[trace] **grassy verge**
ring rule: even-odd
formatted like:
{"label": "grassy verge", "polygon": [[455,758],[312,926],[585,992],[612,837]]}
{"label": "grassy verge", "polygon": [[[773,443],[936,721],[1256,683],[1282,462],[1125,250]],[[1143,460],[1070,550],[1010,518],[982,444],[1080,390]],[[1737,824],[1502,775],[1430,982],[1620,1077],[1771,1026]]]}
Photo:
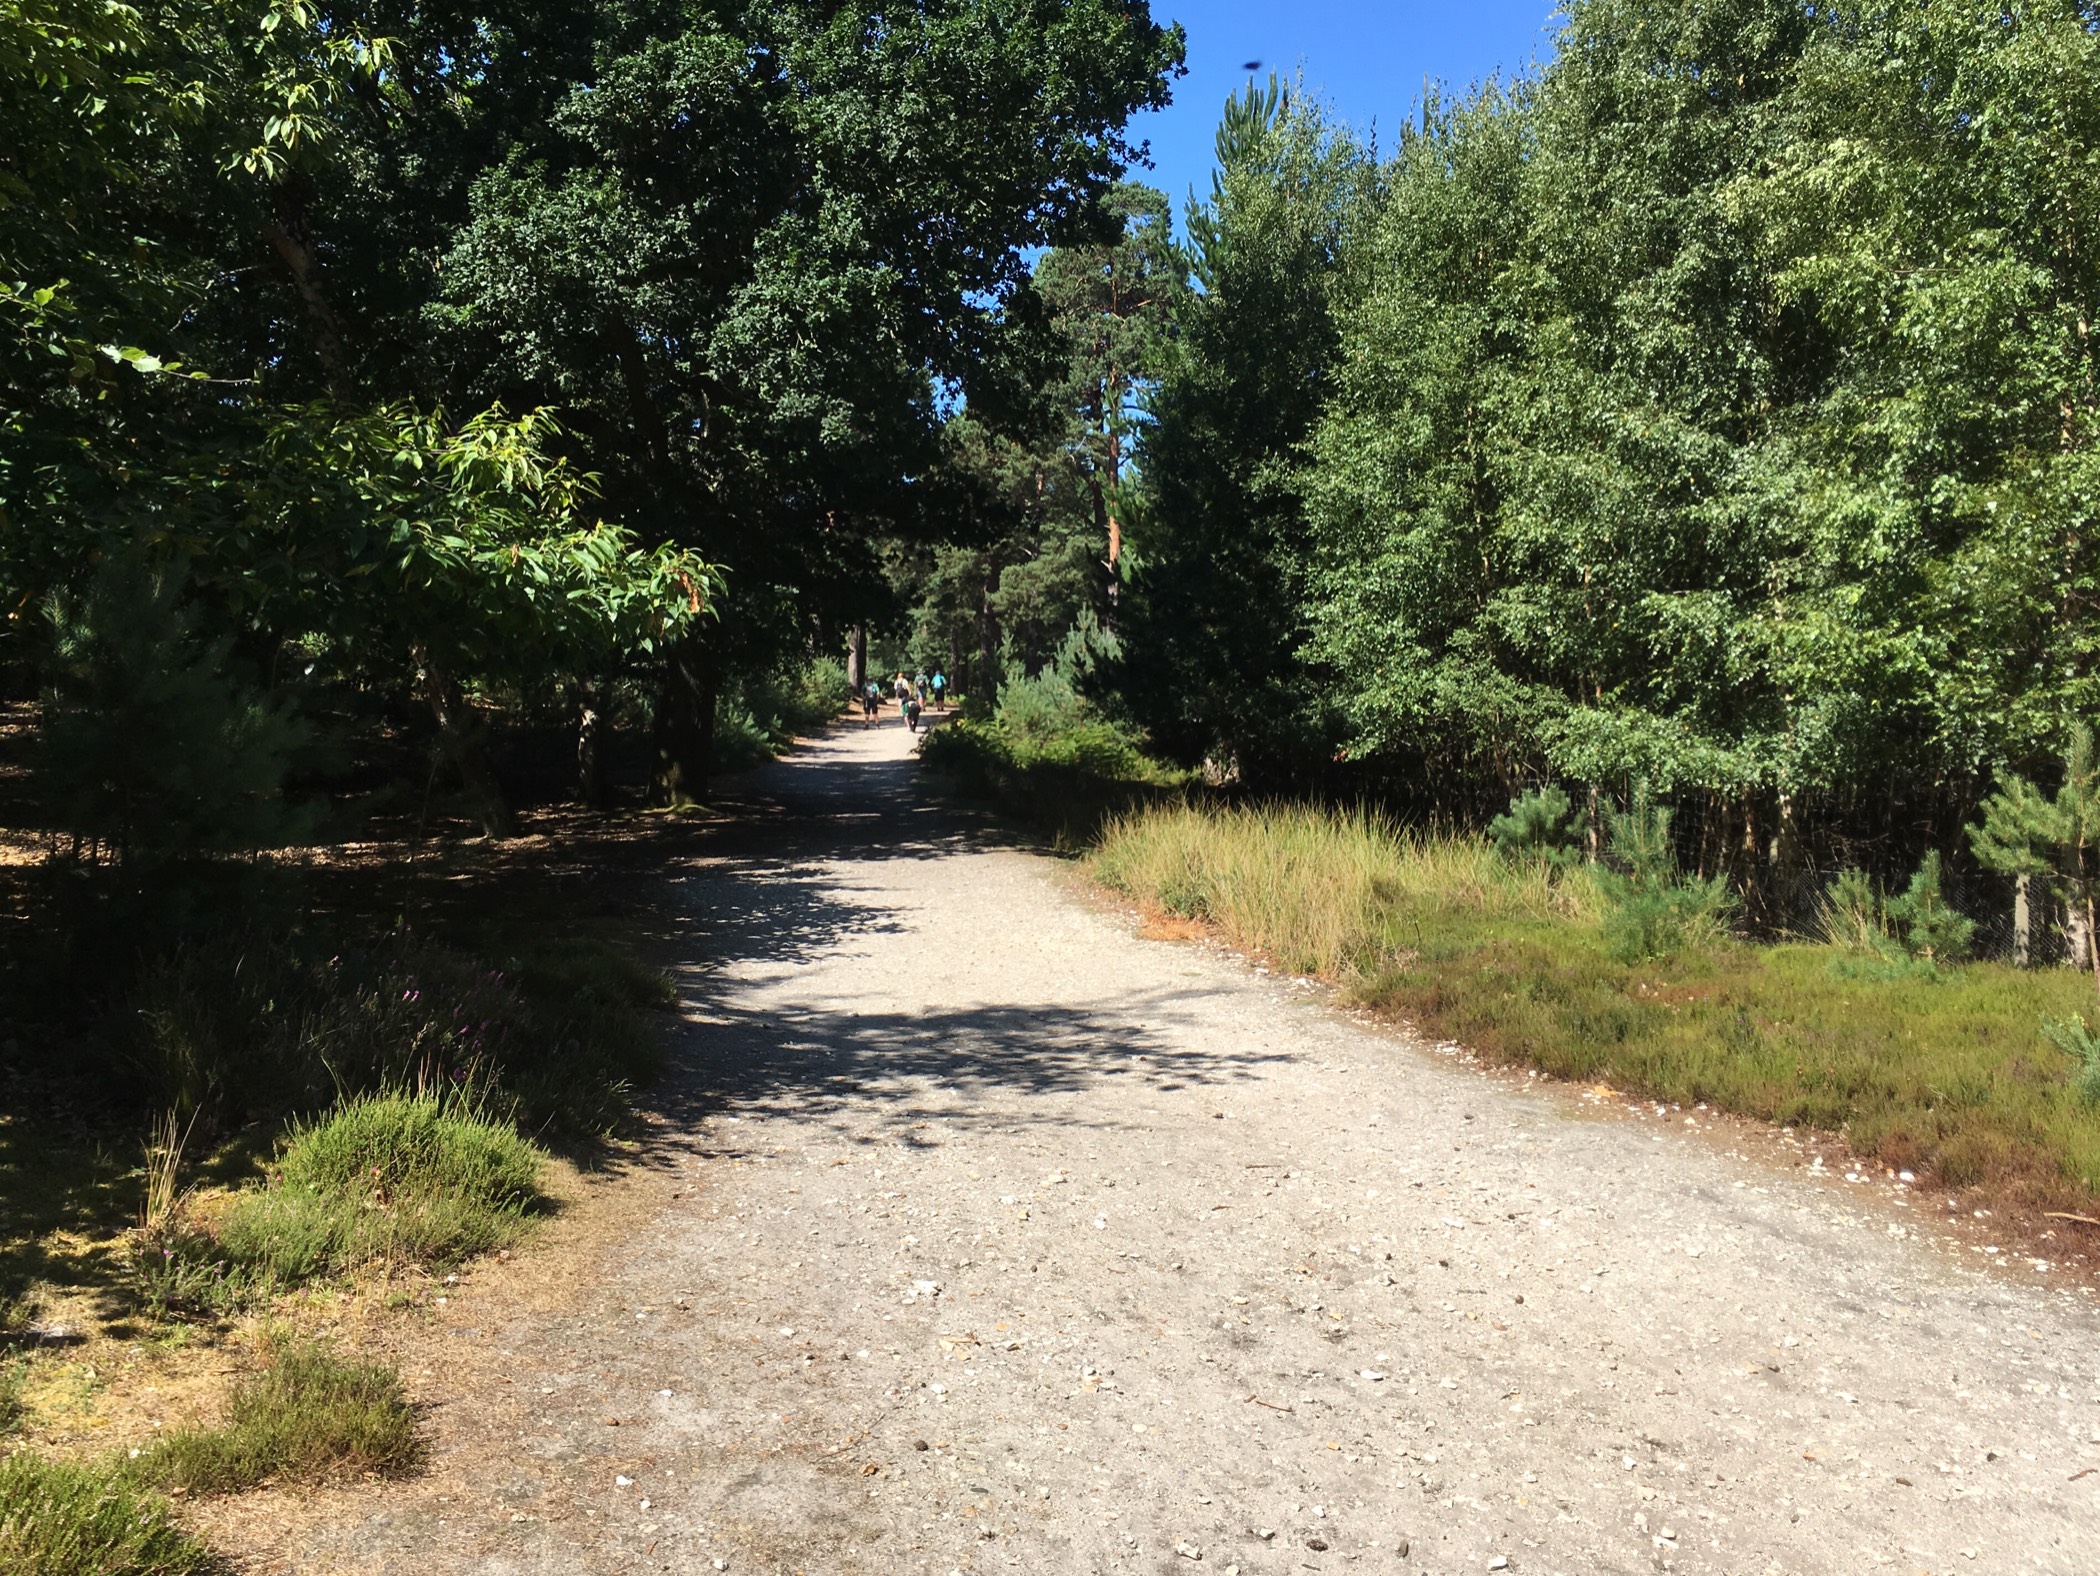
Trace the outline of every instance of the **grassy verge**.
{"label": "grassy verge", "polygon": [[25,1451],[0,1461],[0,1570],[22,1576],[216,1576],[226,1566],[180,1525],[163,1493],[225,1494],[282,1481],[312,1482],[356,1474],[392,1475],[415,1466],[422,1452],[414,1415],[392,1370],[380,1365],[343,1359],[315,1342],[280,1340],[269,1345],[267,1366],[236,1384],[223,1426],[176,1430],[145,1452],[88,1462],[48,1460]]}
{"label": "grassy verge", "polygon": [[1608,902],[1585,870],[1507,860],[1475,839],[1408,837],[1371,818],[1283,807],[1252,810],[1155,809],[1111,824],[1092,858],[1101,882],[1148,906],[1211,924],[1224,938],[1289,970],[1342,982],[1354,998],[1502,1063],[1529,1065],[1566,1079],[1601,1080],[1647,1097],[1839,1132],[1855,1154],[1957,1186],[1983,1185],[2028,1205],[2085,1204],[2100,1190],[2100,1110],[2079,1096],[2075,1063],[2040,1035],[2040,1018],[2091,1010],[2091,982],[2068,970],[2019,971],[2005,966],[1903,967],[1829,943],[1751,946],[1708,932],[1661,958],[1621,962],[1610,942]]}

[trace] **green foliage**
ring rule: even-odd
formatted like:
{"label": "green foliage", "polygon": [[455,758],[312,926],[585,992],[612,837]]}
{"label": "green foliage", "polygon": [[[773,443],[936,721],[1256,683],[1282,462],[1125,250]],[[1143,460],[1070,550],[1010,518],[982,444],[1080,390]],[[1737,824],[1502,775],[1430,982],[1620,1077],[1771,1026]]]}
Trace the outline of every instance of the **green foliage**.
{"label": "green foliage", "polygon": [[231,641],[199,639],[196,613],[182,604],[182,575],[172,568],[155,571],[130,554],[108,559],[81,599],[54,596],[48,608],[54,652],[43,713],[43,775],[62,824],[78,840],[105,848],[130,867],[153,866],[181,856],[233,852],[286,842],[313,822],[285,805],[282,786],[306,734],[284,705],[230,676]]}
{"label": "green foliage", "polygon": [[768,758],[794,740],[838,718],[850,694],[844,665],[829,657],[817,657],[788,669],[740,681],[718,707],[716,719],[716,761],[727,770]]}
{"label": "green foliage", "polygon": [[[2090,936],[2094,911],[2095,880],[2100,878],[2100,757],[2091,728],[2082,722],[2071,730],[2071,744],[2063,759],[2063,781],[2053,800],[2023,777],[2009,773],[1999,791],[1984,801],[1982,822],[1968,830],[1975,856],[1985,868],[2016,876],[2042,876],[2065,902],[2081,910]],[[2100,987],[2100,942],[2088,941],[2095,949],[2091,958],[2073,958],[2077,966],[2091,965]]]}
{"label": "green foliage", "polygon": [[2100,1035],[2095,1034],[2082,1015],[2073,1014],[2066,1018],[2056,1018],[2044,1015],[2041,1022],[2042,1036],[2074,1062],[2073,1085],[2080,1100],[2088,1107],[2100,1105]]}
{"label": "green foliage", "polygon": [[[1133,111],[1164,103],[1181,36],[1122,0],[1009,11],[942,0],[903,13],[762,1],[725,12],[583,1],[510,17],[303,4],[134,11],[67,0],[0,0],[0,64],[34,89],[0,111],[0,601],[17,610],[57,595],[75,613],[112,543],[144,543],[156,562],[190,566],[199,649],[236,645],[269,712],[333,683],[417,696],[492,835],[511,823],[483,745],[475,698],[667,673],[666,699],[717,692],[684,671],[761,672],[820,620],[835,628],[882,607],[873,538],[924,537],[940,522],[941,385],[964,391],[973,410],[1019,418],[1060,357],[1024,259],[1048,246],[1106,242]],[[672,705],[667,755],[704,748],[708,734]],[[10,625],[9,660],[49,661]]]}
{"label": "green foliage", "polygon": [[1208,758],[1263,791],[1302,783],[1325,774],[1336,742],[1332,685],[1322,666],[1306,664],[1305,513],[1296,459],[1340,373],[1338,314],[1357,288],[1351,264],[1382,180],[1371,150],[1304,93],[1272,80],[1228,101],[1218,136],[1218,166],[1209,200],[1187,212],[1187,268],[1200,287],[1175,299],[1173,336],[1147,404],[1153,420],[1140,439],[1145,487],[1131,514],[1132,570],[1118,630],[1124,652],[1110,673],[1118,700],[1170,758],[1192,768]]}
{"label": "green foliage", "polygon": [[[2100,307],[2100,260],[2074,219],[2100,196],[2100,50],[2088,7],[2061,0],[1989,13],[1940,0],[1904,12],[1764,0],[1578,0],[1563,12],[1550,62],[1524,78],[1426,99],[1378,168],[1283,93],[1252,93],[1226,111],[1218,191],[1188,222],[1197,291],[1177,308],[1177,354],[1156,393],[1121,690],[1155,739],[1182,759],[1229,753],[1216,741],[1268,729],[1267,777],[1317,782],[1338,749],[1397,798],[1468,821],[1512,773],[1610,788],[1644,781],[1753,864],[1743,890],[1768,923],[1792,923],[1806,889],[1799,835],[1884,834],[1891,787],[1941,841],[1992,771],[2032,761],[2097,709],[2090,597],[2100,540],[2079,528],[2094,491],[2100,405],[2089,326]],[[1289,704],[1258,698],[1278,674]]]}
{"label": "green foliage", "polygon": [[1909,956],[1937,964],[1961,962],[1968,954],[1976,924],[1949,907],[1942,891],[1941,856],[1936,850],[1928,852],[1903,893],[1887,898],[1883,909],[1890,925]]}
{"label": "green foliage", "polygon": [[0,1460],[0,1566],[19,1576],[223,1576],[228,1567],[178,1524],[166,1499],[134,1485],[112,1467],[45,1460],[25,1451]]}
{"label": "green foliage", "polygon": [[1607,952],[1618,962],[1629,965],[1670,956],[1688,945],[1710,940],[1730,903],[1725,877],[1687,878],[1679,873],[1672,831],[1673,812],[1638,797],[1628,810],[1607,812],[1609,862],[1596,870],[1595,879],[1606,905],[1603,933]]}
{"label": "green foliage", "polygon": [[1074,687],[1069,664],[1059,662],[1033,677],[1014,678],[1000,687],[998,708],[988,718],[957,718],[935,727],[920,748],[921,759],[969,793],[987,798],[1072,845],[1084,843],[1111,815],[1181,787],[1186,776],[1152,759],[1133,730],[1101,715]]}
{"label": "green foliage", "polygon": [[270,1479],[311,1483],[363,1473],[396,1475],[412,1468],[423,1454],[413,1410],[403,1395],[396,1373],[384,1364],[343,1359],[315,1341],[278,1340],[270,1349],[265,1367],[238,1380],[222,1426],[174,1430],[126,1467],[127,1475],[156,1486],[206,1494],[238,1492]]}
{"label": "green foliage", "polygon": [[1486,830],[1490,840],[1506,857],[1535,858],[1554,864],[1567,864],[1575,858],[1579,834],[1578,819],[1564,790],[1551,784],[1513,799],[1507,813],[1491,819]]}
{"label": "green foliage", "polygon": [[1823,937],[1834,946],[1851,953],[1879,955],[1885,953],[1889,942],[1888,925],[1884,912],[1882,895],[1873,880],[1859,868],[1846,868],[1826,887],[1821,914]]}

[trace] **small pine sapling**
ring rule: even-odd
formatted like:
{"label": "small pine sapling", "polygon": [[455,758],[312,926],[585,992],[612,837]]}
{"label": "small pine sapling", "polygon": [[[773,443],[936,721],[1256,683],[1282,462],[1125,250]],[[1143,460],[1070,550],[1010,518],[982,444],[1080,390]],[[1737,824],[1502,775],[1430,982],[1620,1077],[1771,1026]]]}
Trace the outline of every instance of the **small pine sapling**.
{"label": "small pine sapling", "polygon": [[1550,784],[1511,800],[1508,813],[1491,819],[1486,831],[1500,853],[1512,859],[1535,858],[1560,867],[1575,860],[1578,842],[1577,819],[1567,795],[1559,786]]}
{"label": "small pine sapling", "polygon": [[2072,961],[2093,973],[2096,993],[2100,993],[2100,946],[2095,943],[2095,878],[2100,875],[2100,763],[2091,729],[2082,725],[2075,729],[2064,763],[2064,782],[2053,799],[2019,775],[2008,776],[2003,789],[1985,801],[1983,823],[1968,830],[1972,847],[1981,865],[2013,877],[2043,878],[2057,890],[2078,923],[2071,928],[2082,937],[2082,947]]}
{"label": "small pine sapling", "polygon": [[1935,850],[1927,852],[1903,893],[1888,899],[1883,908],[1889,923],[1910,957],[1938,964],[1959,962],[1968,955],[1976,924],[1948,905],[1943,894],[1941,855]]}
{"label": "small pine sapling", "polygon": [[1597,871],[1597,883],[1608,905],[1605,926],[1607,948],[1616,959],[1628,964],[1668,956],[1727,909],[1729,901],[1724,877],[1684,879],[1679,873],[1672,830],[1673,812],[1638,796],[1629,811],[1609,813],[1609,862]]}

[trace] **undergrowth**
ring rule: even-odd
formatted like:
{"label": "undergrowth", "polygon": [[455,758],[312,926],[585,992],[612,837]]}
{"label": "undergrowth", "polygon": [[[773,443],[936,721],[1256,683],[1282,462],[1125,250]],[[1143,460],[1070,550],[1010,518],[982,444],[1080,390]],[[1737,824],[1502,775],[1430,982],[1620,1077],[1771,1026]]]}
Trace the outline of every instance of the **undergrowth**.
{"label": "undergrowth", "polygon": [[1629,948],[1615,931],[1613,883],[1549,857],[1508,857],[1476,838],[1408,836],[1372,817],[1289,807],[1254,809],[1158,808],[1113,822],[1091,858],[1096,877],[1137,901],[1212,924],[1224,938],[1293,971],[1341,981],[1355,999],[1501,1062],[1533,1066],[1566,1079],[1602,1080],[1649,1097],[1841,1132],[1853,1150],[1897,1168],[1930,1169],[1944,1184],[1998,1184],[2046,1200],[2100,1191],[2100,1111],[2082,1095],[2084,1067],[2038,1032],[2038,1014],[2067,1019],[2090,998],[2090,982],[2073,971],[1939,963],[1952,933],[1924,901],[1888,954],[1814,942],[1752,947],[1710,927],[1691,926],[1672,944]]}
{"label": "undergrowth", "polygon": [[661,1066],[661,1042],[649,1015],[674,999],[664,977],[588,940],[545,944],[500,960],[477,957],[418,939],[400,938],[366,949],[306,937],[224,932],[186,942],[149,963],[102,1024],[93,1054],[162,1107],[202,1121],[206,1134],[325,1107],[339,1094],[412,1084],[458,1085],[471,1081],[530,1128],[575,1133],[600,1133],[620,1119],[631,1087],[654,1076]]}
{"label": "undergrowth", "polygon": [[845,667],[834,658],[822,657],[781,671],[742,679],[732,685],[717,707],[714,738],[715,764],[726,770],[751,765],[778,753],[785,745],[837,718],[851,694]]}
{"label": "undergrowth", "polygon": [[14,1576],[222,1576],[228,1567],[175,1521],[168,1501],[105,1465],[47,1461],[24,1451],[0,1461],[0,1568]]}
{"label": "undergrowth", "polygon": [[1055,672],[1006,683],[990,717],[958,718],[934,728],[919,749],[923,762],[946,775],[963,792],[991,801],[1069,846],[1083,846],[1111,819],[1138,806],[1167,799],[1187,783],[1189,776],[1148,756],[1138,735],[1097,713]]}

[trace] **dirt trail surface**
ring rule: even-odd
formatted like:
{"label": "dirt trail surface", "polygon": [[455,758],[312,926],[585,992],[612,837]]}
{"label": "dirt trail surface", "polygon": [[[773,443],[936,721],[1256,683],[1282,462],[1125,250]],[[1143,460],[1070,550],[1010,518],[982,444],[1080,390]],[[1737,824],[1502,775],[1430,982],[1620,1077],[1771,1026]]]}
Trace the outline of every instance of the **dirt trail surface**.
{"label": "dirt trail surface", "polygon": [[[663,1109],[648,1165],[612,1187],[623,1233],[585,1266],[536,1282],[535,1249],[464,1284],[422,1341],[435,1453],[426,1478],[324,1495],[295,1536],[276,1525],[260,1567],[399,1572],[1403,1572],[2100,1572],[2100,1323],[2085,1295],[1916,1240],[1933,1205],[1759,1161],[1684,1118],[1602,1117],[1575,1092],[1478,1074],[1209,949],[1138,938],[1125,918],[1083,899],[1061,868],[924,799],[896,725],[838,732],[760,779],[747,814],[671,881],[699,921],[686,1078]],[[231,1505],[219,1530],[260,1539],[269,1517]]]}

